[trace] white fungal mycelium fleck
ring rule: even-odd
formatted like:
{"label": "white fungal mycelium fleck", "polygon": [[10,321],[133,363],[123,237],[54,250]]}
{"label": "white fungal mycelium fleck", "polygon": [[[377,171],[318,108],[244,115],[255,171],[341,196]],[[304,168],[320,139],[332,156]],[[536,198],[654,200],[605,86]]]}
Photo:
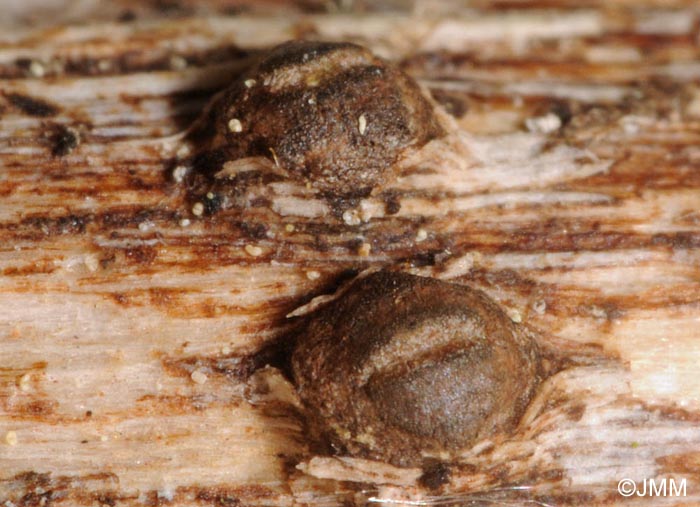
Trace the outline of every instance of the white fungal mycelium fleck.
{"label": "white fungal mycelium fleck", "polygon": [[360,134],[363,135],[365,134],[367,126],[367,121],[365,116],[364,114],[360,116],[358,120],[358,129]]}
{"label": "white fungal mycelium fleck", "polygon": [[231,132],[238,133],[242,132],[243,129],[242,124],[240,120],[236,118],[232,118],[228,123],[228,127]]}
{"label": "white fungal mycelium fleck", "polygon": [[5,436],[5,440],[8,445],[13,446],[17,445],[18,441],[18,439],[17,435],[15,431],[8,431]]}
{"label": "white fungal mycelium fleck", "polygon": [[33,77],[42,78],[45,74],[45,68],[43,64],[39,61],[33,60],[29,65],[29,72]]}
{"label": "white fungal mycelium fleck", "polygon": [[247,244],[244,248],[247,254],[253,257],[257,257],[261,255],[262,255],[263,251],[260,247],[253,245]]}
{"label": "white fungal mycelium fleck", "polygon": [[193,215],[198,216],[202,216],[204,212],[204,207],[203,203],[199,202],[198,202],[193,205],[192,210]]}
{"label": "white fungal mycelium fleck", "polygon": [[357,225],[361,223],[360,217],[357,210],[346,210],[342,215],[343,221],[348,225]]}
{"label": "white fungal mycelium fleck", "polygon": [[180,183],[183,181],[188,171],[187,167],[182,165],[178,165],[173,171],[172,175],[175,182]]}
{"label": "white fungal mycelium fleck", "polygon": [[310,280],[316,280],[320,278],[321,274],[321,273],[315,270],[311,270],[306,272],[306,277]]}
{"label": "white fungal mycelium fleck", "polygon": [[195,370],[191,373],[191,377],[192,381],[198,384],[203,384],[207,382],[208,378],[206,374],[202,371],[198,369],[199,370]]}

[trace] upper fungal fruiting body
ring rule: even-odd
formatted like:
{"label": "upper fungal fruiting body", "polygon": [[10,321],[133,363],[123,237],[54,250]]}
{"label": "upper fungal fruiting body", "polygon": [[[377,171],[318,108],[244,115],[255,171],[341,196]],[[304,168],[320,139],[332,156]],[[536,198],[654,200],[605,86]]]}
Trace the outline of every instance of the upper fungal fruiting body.
{"label": "upper fungal fruiting body", "polygon": [[339,298],[314,315],[300,338],[292,357],[292,370],[299,394],[307,408],[312,431],[350,455],[386,460],[400,466],[419,465],[424,456],[434,456],[469,446],[481,438],[510,430],[517,424],[539,381],[540,361],[536,344],[484,293],[463,286],[402,273],[378,272],[357,281]]}
{"label": "upper fungal fruiting body", "polygon": [[433,107],[413,80],[398,69],[356,44],[292,41],[274,48],[212,103],[205,120],[209,138],[208,148],[215,167],[208,167],[209,172],[232,176],[256,166],[266,165],[274,172],[331,194],[355,194],[367,191],[391,178],[393,166],[407,149],[420,147],[443,132],[433,113]]}

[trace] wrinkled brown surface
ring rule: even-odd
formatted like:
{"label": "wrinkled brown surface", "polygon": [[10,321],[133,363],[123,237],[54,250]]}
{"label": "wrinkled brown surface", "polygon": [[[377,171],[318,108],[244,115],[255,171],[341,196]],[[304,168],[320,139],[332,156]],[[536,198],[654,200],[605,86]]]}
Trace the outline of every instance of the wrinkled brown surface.
{"label": "wrinkled brown surface", "polygon": [[419,466],[427,455],[439,456],[445,452],[467,447],[480,438],[511,430],[518,421],[540,378],[540,365],[535,343],[486,295],[467,287],[402,273],[378,272],[357,281],[338,299],[314,315],[301,333],[292,360],[295,381],[316,431],[330,437],[336,448],[345,449],[352,455],[385,460],[401,466]]}
{"label": "wrinkled brown surface", "polygon": [[[250,157],[262,157],[291,178],[332,194],[366,195],[373,187],[391,180],[395,172],[394,165],[407,148],[419,148],[442,133],[429,103],[413,80],[394,66],[372,55],[370,51],[354,44],[307,41],[290,41],[274,48],[252,69],[239,78],[213,104],[202,125],[203,133],[195,133],[195,137],[213,135],[213,140],[205,141],[209,151],[198,158],[214,159],[215,163],[196,166],[193,179],[203,173],[210,178],[225,162]],[[228,123],[238,121],[240,131],[232,131]]]}

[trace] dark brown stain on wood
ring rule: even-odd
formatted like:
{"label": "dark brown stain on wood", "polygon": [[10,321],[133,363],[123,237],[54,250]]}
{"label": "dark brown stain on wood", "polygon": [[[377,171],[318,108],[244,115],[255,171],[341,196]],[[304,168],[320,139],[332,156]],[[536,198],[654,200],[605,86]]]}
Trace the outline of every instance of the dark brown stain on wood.
{"label": "dark brown stain on wood", "polygon": [[52,104],[45,99],[41,99],[18,93],[8,93],[4,95],[10,104],[26,115],[43,118],[57,115],[61,109],[57,106]]}

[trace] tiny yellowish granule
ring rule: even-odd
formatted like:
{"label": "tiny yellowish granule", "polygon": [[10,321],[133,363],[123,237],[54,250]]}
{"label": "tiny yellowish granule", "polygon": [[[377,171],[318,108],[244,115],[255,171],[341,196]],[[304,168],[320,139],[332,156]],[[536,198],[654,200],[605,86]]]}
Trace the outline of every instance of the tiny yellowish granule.
{"label": "tiny yellowish granule", "polygon": [[102,59],[104,60],[99,60],[97,63],[98,70],[101,72],[105,72],[109,71],[112,65],[110,61],[106,60]]}
{"label": "tiny yellowish granule", "polygon": [[231,349],[229,345],[224,345],[221,349],[221,353],[224,355],[228,355],[231,353]]}
{"label": "tiny yellowish granule", "polygon": [[182,218],[179,222],[180,227],[188,227],[191,223],[190,219],[186,218]]}
{"label": "tiny yellowish granule", "polygon": [[367,126],[367,121],[365,116],[364,114],[360,116],[358,120],[358,129],[360,134],[364,136]]}
{"label": "tiny yellowish granule", "polygon": [[182,165],[178,165],[173,171],[172,175],[175,182],[180,183],[183,181],[188,171],[187,167]]}
{"label": "tiny yellowish granule", "polygon": [[292,224],[286,224],[285,227],[285,231],[290,233],[295,231],[295,226]]}
{"label": "tiny yellowish granule", "polygon": [[206,195],[206,198],[209,200],[213,200],[215,196],[214,195],[212,192],[208,192]]}
{"label": "tiny yellowish granule", "polygon": [[254,245],[246,244],[244,248],[247,254],[254,257],[258,257],[258,256],[262,255],[263,251],[260,247]]}
{"label": "tiny yellowish granule", "polygon": [[109,441],[108,440],[108,436],[106,435],[101,435],[100,437],[100,441],[103,442]]}
{"label": "tiny yellowish granule", "polygon": [[255,79],[248,79],[244,81],[245,86],[248,88],[252,88],[257,83]]}
{"label": "tiny yellowish granule", "polygon": [[203,371],[199,370],[195,370],[191,373],[191,377],[192,381],[198,384],[203,384],[207,382],[208,378],[207,376]]}
{"label": "tiny yellowish granule", "polygon": [[427,239],[428,235],[427,231],[423,229],[419,229],[416,234],[416,239],[415,237],[416,242],[421,242]]}
{"label": "tiny yellowish granule", "polygon": [[153,225],[151,222],[146,221],[139,223],[138,227],[141,232],[145,232],[149,230]]}
{"label": "tiny yellowish granule", "polygon": [[203,203],[199,202],[198,202],[193,205],[192,209],[192,213],[196,216],[202,216],[204,212],[204,207]]}
{"label": "tiny yellowish granule", "polygon": [[18,384],[20,390],[24,392],[28,392],[31,388],[31,375],[30,373],[26,373],[20,377]]}
{"label": "tiny yellowish granule", "polygon": [[32,60],[29,66],[29,70],[30,74],[34,77],[40,78],[45,75],[45,67],[40,61]]}
{"label": "tiny yellowish granule", "polygon": [[371,245],[368,243],[362,243],[358,249],[358,254],[363,257],[365,257],[369,255],[371,251]]}
{"label": "tiny yellowish granule", "polygon": [[171,69],[176,70],[182,70],[186,68],[188,64],[186,59],[179,55],[174,55],[170,58],[169,62]]}
{"label": "tiny yellowish granule", "polygon": [[310,280],[316,280],[320,278],[321,277],[321,273],[315,270],[311,270],[306,272],[306,277]]}
{"label": "tiny yellowish granule", "polygon": [[242,124],[240,120],[236,118],[232,118],[228,123],[228,127],[231,132],[238,133],[242,132],[243,129]]}
{"label": "tiny yellowish granule", "polygon": [[520,312],[516,309],[511,308],[507,310],[507,313],[511,320],[515,323],[521,323],[522,321],[522,317]]}
{"label": "tiny yellowish granule", "polygon": [[8,431],[5,436],[5,440],[8,445],[13,446],[17,445],[18,441],[18,439],[17,435],[15,431]]}

